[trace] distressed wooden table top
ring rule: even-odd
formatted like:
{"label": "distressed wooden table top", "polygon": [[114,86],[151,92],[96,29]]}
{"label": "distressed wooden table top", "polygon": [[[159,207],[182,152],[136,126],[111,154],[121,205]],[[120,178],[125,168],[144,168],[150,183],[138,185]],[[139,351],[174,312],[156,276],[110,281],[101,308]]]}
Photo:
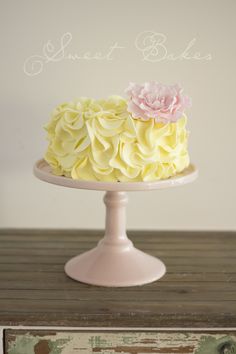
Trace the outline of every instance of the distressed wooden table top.
{"label": "distressed wooden table top", "polygon": [[131,231],[127,234],[137,247],[163,260],[167,266],[167,274],[160,280],[147,285],[124,288],[110,288],[87,285],[70,279],[64,272],[64,264],[70,258],[95,246],[103,235],[103,231],[95,231],[81,230],[77,231],[21,230],[0,230],[0,325],[76,326],[123,327],[189,327],[197,328],[206,327],[220,327],[225,328],[236,327],[236,233],[230,232],[189,232]]}

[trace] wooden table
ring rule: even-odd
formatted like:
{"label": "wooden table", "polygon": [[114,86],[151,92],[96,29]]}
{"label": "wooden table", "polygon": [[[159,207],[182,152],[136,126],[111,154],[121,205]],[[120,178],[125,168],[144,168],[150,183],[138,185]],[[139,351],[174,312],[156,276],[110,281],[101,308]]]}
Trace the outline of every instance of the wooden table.
{"label": "wooden table", "polygon": [[161,280],[142,286],[123,288],[109,288],[89,285],[74,281],[64,274],[64,264],[70,258],[95,246],[103,235],[103,231],[73,230],[1,230],[0,236],[0,323],[3,333],[4,354],[32,354],[117,353],[176,353],[217,354],[236,353],[236,232],[184,232],[136,231],[128,233],[135,246],[163,260],[167,266],[167,273]]}

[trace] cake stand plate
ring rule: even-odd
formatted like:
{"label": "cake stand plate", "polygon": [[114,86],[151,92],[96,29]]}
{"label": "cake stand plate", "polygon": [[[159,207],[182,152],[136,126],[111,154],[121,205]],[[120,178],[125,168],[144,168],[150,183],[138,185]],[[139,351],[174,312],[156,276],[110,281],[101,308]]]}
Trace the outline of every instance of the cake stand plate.
{"label": "cake stand plate", "polygon": [[44,181],[61,186],[80,189],[99,190],[106,191],[104,198],[104,202],[106,206],[106,224],[104,237],[98,242],[97,246],[90,250],[72,258],[65,265],[65,271],[67,275],[75,280],[85,283],[99,286],[118,287],[124,287],[141,285],[152,282],[161,278],[166,273],[166,268],[163,262],[159,259],[143,252],[135,247],[132,241],[127,237],[126,230],[126,212],[125,208],[128,201],[126,191],[142,191],[168,188],[183,185],[192,182],[197,178],[198,172],[195,166],[192,164],[181,173],[172,178],[151,182],[105,182],[83,181],[75,180],[62,176],[56,176],[52,174],[51,168],[44,159],[35,162],[34,171],[35,176]]}

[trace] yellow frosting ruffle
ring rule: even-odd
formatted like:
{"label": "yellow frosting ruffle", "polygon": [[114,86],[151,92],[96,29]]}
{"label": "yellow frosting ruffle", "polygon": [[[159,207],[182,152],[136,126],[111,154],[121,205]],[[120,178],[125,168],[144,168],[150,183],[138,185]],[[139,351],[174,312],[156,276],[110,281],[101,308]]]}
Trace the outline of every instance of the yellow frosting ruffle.
{"label": "yellow frosting ruffle", "polygon": [[44,157],[52,168],[54,175],[64,175],[71,178],[81,180],[106,181],[151,181],[168,178],[181,171],[189,165],[189,156],[187,148],[188,133],[186,129],[187,117],[184,115],[174,123],[156,123],[154,119],[144,121],[133,118],[127,110],[127,101],[120,96],[112,96],[105,100],[94,100],[86,98],[81,98],[77,101],[60,105],[53,111],[50,121],[45,127],[49,144]]}

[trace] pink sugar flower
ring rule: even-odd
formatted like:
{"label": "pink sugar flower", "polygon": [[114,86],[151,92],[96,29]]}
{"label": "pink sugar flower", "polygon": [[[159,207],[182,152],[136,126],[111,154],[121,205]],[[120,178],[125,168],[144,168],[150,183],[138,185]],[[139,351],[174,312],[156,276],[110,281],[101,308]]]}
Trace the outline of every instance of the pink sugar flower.
{"label": "pink sugar flower", "polygon": [[187,96],[182,93],[183,89],[178,85],[163,85],[157,82],[147,82],[141,85],[134,83],[130,83],[128,87],[125,92],[129,95],[128,107],[128,111],[132,114],[133,118],[138,118],[143,120],[147,120],[151,118],[158,122],[168,123],[169,122],[175,122],[182,117],[184,111],[187,107],[191,106],[191,99]]}

